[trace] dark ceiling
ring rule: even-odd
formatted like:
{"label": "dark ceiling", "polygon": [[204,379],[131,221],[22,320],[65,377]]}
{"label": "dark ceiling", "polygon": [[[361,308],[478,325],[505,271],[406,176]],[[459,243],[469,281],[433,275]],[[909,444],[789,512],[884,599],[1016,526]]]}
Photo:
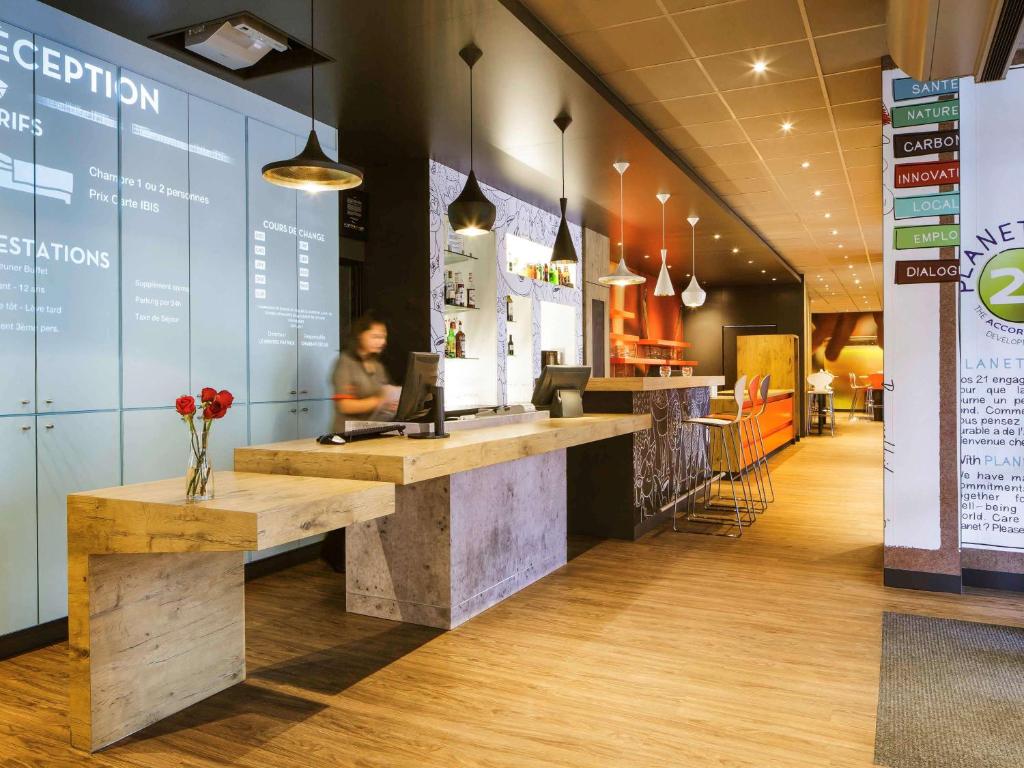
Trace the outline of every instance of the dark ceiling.
{"label": "dark ceiling", "polygon": [[[317,67],[317,118],[339,127],[342,156],[350,162],[371,166],[393,158],[428,157],[464,171],[468,169],[468,72],[457,51],[472,40],[485,51],[475,70],[477,176],[487,183],[556,213],[560,188],[559,133],[552,120],[564,108],[574,117],[566,136],[569,218],[612,236],[613,248],[618,239],[618,177],[611,164],[622,159],[632,164],[625,176],[626,255],[630,266],[655,272],[661,232],[659,191],[673,194],[667,206],[669,258],[677,285],[684,282],[690,259],[689,215],[699,215],[697,248],[699,277],[711,284],[764,283],[774,276],[780,284],[796,282],[797,277],[757,234],[670,159],[634,124],[504,5],[524,13],[513,0],[319,0],[316,5],[316,48],[335,60]],[[290,0],[220,0],[46,0],[48,4],[149,47],[168,52],[153,35],[246,10],[300,40],[309,41],[309,5]],[[244,80],[210,63],[204,70],[300,112],[309,113],[309,71],[297,70]]]}

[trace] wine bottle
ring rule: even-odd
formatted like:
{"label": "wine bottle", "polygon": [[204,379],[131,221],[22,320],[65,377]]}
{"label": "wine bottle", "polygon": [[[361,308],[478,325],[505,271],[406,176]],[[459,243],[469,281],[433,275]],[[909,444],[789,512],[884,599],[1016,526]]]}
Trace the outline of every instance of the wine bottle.
{"label": "wine bottle", "polygon": [[467,307],[476,308],[476,289],[474,285],[473,273],[469,271],[466,293],[467,303]]}
{"label": "wine bottle", "polygon": [[455,274],[455,290],[454,305],[464,307],[465,305],[465,286],[462,280],[461,272]]}
{"label": "wine bottle", "polygon": [[507,348],[507,354],[509,357],[514,356],[514,342],[511,333],[508,337]]}
{"label": "wine bottle", "polygon": [[466,335],[463,330],[461,321],[458,322],[458,330],[455,337],[455,357],[461,358],[465,358],[466,354]]}
{"label": "wine bottle", "polygon": [[513,300],[511,296],[506,296],[506,319],[508,323],[513,323],[514,319]]}

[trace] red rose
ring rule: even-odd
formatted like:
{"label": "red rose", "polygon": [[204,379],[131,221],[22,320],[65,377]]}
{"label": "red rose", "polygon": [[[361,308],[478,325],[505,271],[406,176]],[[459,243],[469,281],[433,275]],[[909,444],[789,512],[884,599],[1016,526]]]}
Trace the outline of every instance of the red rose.
{"label": "red rose", "polygon": [[204,387],[200,394],[200,401],[205,404],[209,403],[213,401],[217,395],[217,391],[210,387]]}
{"label": "red rose", "polygon": [[204,419],[210,420],[213,419],[219,419],[223,417],[227,411],[227,407],[221,402],[215,398],[204,408],[203,415]]}
{"label": "red rose", "polygon": [[192,396],[184,395],[176,399],[175,406],[178,413],[182,416],[189,416],[195,414],[196,410],[195,400]]}
{"label": "red rose", "polygon": [[233,396],[231,392],[227,390],[222,390],[217,393],[215,400],[219,401],[224,407],[226,409],[230,408],[233,403]]}

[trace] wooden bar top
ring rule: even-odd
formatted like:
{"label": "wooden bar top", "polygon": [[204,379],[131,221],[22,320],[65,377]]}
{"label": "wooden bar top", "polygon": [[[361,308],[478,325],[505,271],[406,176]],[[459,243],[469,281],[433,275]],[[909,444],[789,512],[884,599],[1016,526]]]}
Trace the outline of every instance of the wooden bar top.
{"label": "wooden bar top", "polygon": [[240,471],[321,477],[384,481],[401,485],[409,484],[649,429],[652,421],[649,414],[591,414],[576,418],[554,418],[451,432],[449,438],[437,440],[419,440],[406,437],[389,437],[363,440],[343,445],[321,445],[311,438],[235,449],[235,468]]}
{"label": "wooden bar top", "polygon": [[214,473],[215,499],[191,503],[185,502],[185,482],[183,477],[76,493],[68,496],[69,530],[75,533],[78,547],[89,554],[253,550],[264,549],[392,513],[395,507],[393,484],[342,479],[284,477],[276,475],[223,471]]}
{"label": "wooden bar top", "polygon": [[622,392],[638,392],[716,386],[724,386],[724,376],[673,376],[671,377],[612,377],[590,378],[585,391]]}

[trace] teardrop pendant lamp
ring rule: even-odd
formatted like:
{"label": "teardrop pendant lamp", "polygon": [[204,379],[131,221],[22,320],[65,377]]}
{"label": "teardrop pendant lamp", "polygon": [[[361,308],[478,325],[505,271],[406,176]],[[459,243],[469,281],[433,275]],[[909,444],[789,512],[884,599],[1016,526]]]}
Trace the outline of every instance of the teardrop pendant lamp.
{"label": "teardrop pendant lamp", "polygon": [[682,303],[689,308],[697,308],[704,304],[706,297],[706,293],[700,286],[697,280],[695,265],[695,226],[700,221],[698,217],[693,216],[687,219],[691,227],[692,249],[692,275],[691,280],[687,287],[682,294]]}
{"label": "teardrop pendant lamp", "polygon": [[310,0],[310,53],[311,129],[306,145],[299,155],[286,160],[272,162],[264,166],[261,171],[264,179],[275,185],[312,192],[345,190],[360,186],[363,181],[363,172],[359,168],[331,160],[322,149],[315,131],[315,81],[314,6],[314,1]]}
{"label": "teardrop pendant lamp", "polygon": [[654,291],[654,296],[674,296],[674,289],[667,268],[667,249],[665,246],[665,204],[670,198],[670,193],[660,193],[656,196],[662,207],[662,242],[661,255],[662,263],[657,282]]}
{"label": "teardrop pendant lamp", "polygon": [[565,196],[565,148],[564,144],[565,132],[573,120],[568,114],[562,113],[553,120],[561,132],[562,194],[560,201],[561,217],[554,244],[550,261],[554,264],[573,264],[578,263],[578,257],[573,244],[566,217],[567,198]]}
{"label": "teardrop pendant lamp", "polygon": [[620,175],[620,259],[615,270],[608,274],[598,278],[598,282],[604,285],[626,287],[646,283],[646,278],[630,271],[625,261],[624,240],[624,209],[623,176],[629,166],[629,162],[617,162],[612,165]]}
{"label": "teardrop pendant lamp", "polygon": [[480,236],[492,230],[496,217],[496,207],[483,193],[477,181],[473,166],[473,67],[484,54],[475,44],[471,43],[460,50],[459,55],[468,66],[470,75],[470,144],[470,168],[467,181],[461,193],[448,207],[448,217],[451,228],[458,233],[470,237]]}

